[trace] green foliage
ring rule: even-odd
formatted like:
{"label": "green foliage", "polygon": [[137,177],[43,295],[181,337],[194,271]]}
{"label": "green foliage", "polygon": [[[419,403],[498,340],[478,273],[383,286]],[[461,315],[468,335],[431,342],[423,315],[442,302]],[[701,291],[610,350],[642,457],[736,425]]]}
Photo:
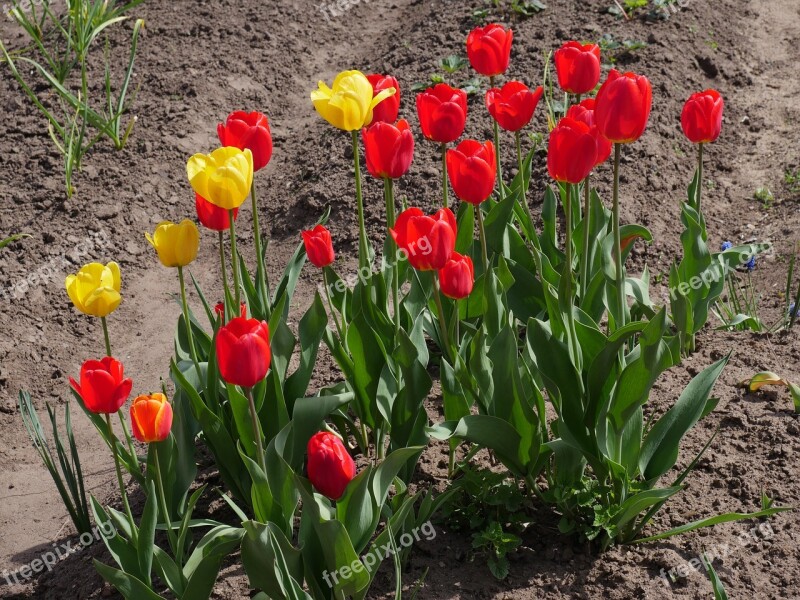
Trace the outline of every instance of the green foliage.
{"label": "green foliage", "polygon": [[800,168],[796,168],[794,169],[786,169],[784,176],[784,181],[788,188],[791,193],[796,194],[800,193]]}
{"label": "green foliage", "polygon": [[762,206],[765,210],[769,210],[773,205],[775,201],[775,197],[769,188],[765,186],[761,186],[755,191],[753,196],[755,200],[761,201]]}
{"label": "green foliage", "polygon": [[[128,95],[139,38],[144,21],[140,19],[134,24],[128,61],[115,85],[111,79],[116,67],[111,58],[107,38],[101,77],[90,71],[90,50],[108,28],[127,19],[127,13],[144,0],[135,0],[125,3],[103,0],[67,0],[67,11],[57,10],[50,0],[28,3],[27,9],[15,1],[10,13],[31,40],[31,51],[11,51],[0,41],[0,51],[12,74],[30,101],[46,118],[51,138],[64,159],[64,172],[67,197],[74,193],[73,172],[80,169],[83,156],[102,138],[108,138],[117,150],[124,147],[136,121],[135,116],[123,126],[123,118],[129,111],[132,100]],[[102,97],[92,98],[92,90],[102,88]],[[46,85],[47,95],[37,91],[42,81]],[[22,73],[35,73],[37,81],[33,82]],[[77,67],[79,75],[72,74]]]}
{"label": "green foliage", "polygon": [[26,237],[30,237],[30,234],[20,233],[19,234],[15,234],[8,237],[4,239],[0,240],[0,249],[2,249],[9,245],[15,241],[26,238]]}

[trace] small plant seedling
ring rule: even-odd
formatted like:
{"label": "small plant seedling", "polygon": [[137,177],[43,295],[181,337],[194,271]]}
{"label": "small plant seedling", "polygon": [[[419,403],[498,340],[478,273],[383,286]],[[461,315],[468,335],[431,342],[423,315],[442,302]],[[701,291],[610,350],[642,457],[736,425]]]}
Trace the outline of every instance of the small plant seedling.
{"label": "small plant seedling", "polygon": [[621,42],[617,41],[612,34],[606,33],[597,42],[601,49],[603,56],[606,56],[611,64],[615,64],[620,54],[627,52],[632,53],[643,48],[647,47],[647,43],[642,41],[627,39]]}
{"label": "small plant seedling", "polygon": [[762,186],[757,189],[754,194],[754,199],[758,200],[762,205],[763,208],[768,210],[773,206],[775,198],[773,194],[768,187]]}
{"label": "small plant seedling", "polygon": [[793,169],[786,169],[784,176],[784,180],[790,192],[795,193],[795,194],[800,193],[800,167]]}
{"label": "small plant seedling", "polygon": [[439,65],[446,73],[451,74],[455,73],[468,65],[468,61],[463,57],[456,55],[450,55],[439,60]]}
{"label": "small plant seedling", "polygon": [[513,0],[511,7],[514,12],[524,17],[529,17],[544,11],[547,7],[544,3],[539,0]]}
{"label": "small plant seedling", "polygon": [[0,249],[2,249],[9,245],[15,241],[28,237],[32,237],[28,234],[20,233],[18,234],[12,235],[4,239],[0,240]]}

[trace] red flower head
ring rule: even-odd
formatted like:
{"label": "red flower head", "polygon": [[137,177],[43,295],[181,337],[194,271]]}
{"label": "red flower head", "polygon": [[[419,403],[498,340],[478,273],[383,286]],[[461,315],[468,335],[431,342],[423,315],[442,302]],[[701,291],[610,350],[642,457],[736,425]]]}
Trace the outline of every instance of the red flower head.
{"label": "red flower head", "polygon": [[465,128],[467,109],[467,95],[462,89],[455,89],[444,83],[441,83],[417,95],[416,99],[418,116],[423,134],[426,138],[439,143],[449,143],[460,137]]}
{"label": "red flower head", "polygon": [[454,252],[457,229],[455,216],[449,208],[440,209],[432,216],[425,216],[419,208],[413,207],[402,212],[398,217],[394,228],[390,228],[390,233],[398,247],[405,252],[412,267],[418,270],[437,270],[445,266],[447,262]]}
{"label": "red flower head", "polygon": [[356,471],[355,463],[339,437],[329,432],[319,432],[310,438],[307,447],[307,473],[312,484],[319,492],[332,500],[336,500],[342,497],[350,481],[355,477]]}
{"label": "red flower head", "polygon": [[590,173],[596,162],[596,141],[590,130],[589,126],[584,123],[566,117],[561,119],[557,125],[550,134],[548,146],[547,166],[551,177],[557,181],[575,184],[580,183]]}
{"label": "red flower head", "polygon": [[597,94],[595,108],[595,120],[601,134],[613,143],[630,143],[635,141],[643,134],[649,118],[652,101],[652,92],[650,83],[646,77],[637,75],[629,72],[621,74],[613,68]]}
{"label": "red flower head", "polygon": [[81,398],[87,410],[97,414],[107,414],[116,413],[129,397],[132,387],[132,380],[124,377],[124,369],[122,363],[111,357],[105,357],[100,360],[88,360],[83,363],[80,374],[80,382],[76,382],[73,378],[69,379],[70,385]]}
{"label": "red flower head", "polygon": [[171,429],[173,418],[173,409],[163,393],[155,393],[148,395],[142,395],[135,398],[130,407],[130,417],[133,433],[137,440],[143,443],[161,442],[168,437]]}
{"label": "red flower head", "polygon": [[215,350],[221,378],[228,383],[245,387],[252,387],[262,380],[266,375],[269,369],[271,358],[268,323],[262,321],[240,317],[236,317],[220,328],[217,335]]}
{"label": "red flower head", "polygon": [[568,41],[553,54],[560,88],[572,94],[584,94],[593,90],[599,82],[601,72],[600,59],[600,47],[596,44],[583,45],[575,41]]}
{"label": "red flower head", "polygon": [[445,295],[456,300],[468,297],[472,291],[474,283],[474,268],[472,259],[468,256],[462,255],[455,251],[444,267],[439,270],[438,274],[442,292]]}
{"label": "red flower head", "polygon": [[218,124],[218,136],[222,145],[239,148],[241,150],[250,149],[253,156],[253,168],[256,172],[266,166],[270,160],[273,148],[270,129],[267,117],[263,114],[255,111],[249,113],[242,111],[235,111],[230,114],[225,123]]}
{"label": "red flower head", "polygon": [[407,121],[402,119],[395,125],[385,122],[377,122],[362,130],[368,170],[373,177],[398,179],[407,172],[413,159],[414,147],[414,138]]}
{"label": "red flower head", "polygon": [[328,229],[322,225],[316,225],[312,230],[306,230],[301,232],[308,258],[311,263],[318,268],[322,268],[331,264],[335,258],[335,254],[332,243],[331,235]]}
{"label": "red flower head", "polygon": [[[218,302],[214,307],[215,312],[219,318],[224,317],[225,307],[224,302]],[[244,302],[240,302],[240,316],[244,318],[247,316],[247,304]]]}
{"label": "red flower head", "polygon": [[487,91],[485,100],[488,111],[501,127],[505,130],[515,132],[521,129],[529,123],[543,93],[543,89],[540,85],[532,92],[524,83],[517,81],[509,81],[501,89],[493,88]]}
{"label": "red flower head", "polygon": [[685,135],[692,143],[706,143],[716,141],[721,131],[724,103],[723,99],[717,90],[710,89],[705,91],[692,94],[683,107],[681,118],[681,124]]}
{"label": "red flower head", "polygon": [[447,150],[446,161],[449,180],[457,196],[462,200],[476,205],[486,200],[491,194],[494,187],[496,172],[495,151],[492,142],[488,141],[483,144],[475,140],[468,139],[463,141],[455,148]]}
{"label": "red flower head", "polygon": [[371,123],[382,122],[395,123],[398,117],[401,97],[399,84],[396,78],[392,76],[376,74],[372,74],[366,76],[373,88],[374,96],[380,92],[391,88],[395,88],[395,94],[378,103],[373,110],[373,117]]}
{"label": "red flower head", "polygon": [[579,103],[571,106],[568,111],[566,116],[577,121],[584,123],[589,126],[591,134],[595,137],[597,149],[597,154],[595,166],[600,165],[608,159],[611,153],[612,147],[612,143],[602,135],[596,125],[594,112],[595,102],[594,98],[587,98]]}
{"label": "red flower head", "polygon": [[509,63],[513,32],[510,28],[506,30],[500,24],[490,24],[485,26],[473,29],[468,36],[466,42],[468,58],[473,68],[480,74],[491,77],[502,74],[507,70]]}
{"label": "red flower head", "polygon": [[[230,229],[230,222],[228,210],[217,206],[208,201],[198,194],[196,194],[196,210],[198,219],[202,225],[211,230],[216,231],[224,231]],[[235,221],[238,217],[239,208],[233,209],[234,219]]]}

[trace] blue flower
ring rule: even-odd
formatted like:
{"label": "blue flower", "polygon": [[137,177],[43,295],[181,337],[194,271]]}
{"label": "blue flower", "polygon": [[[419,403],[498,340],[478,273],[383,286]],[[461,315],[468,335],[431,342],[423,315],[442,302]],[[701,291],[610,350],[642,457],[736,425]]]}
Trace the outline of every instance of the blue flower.
{"label": "blue flower", "polygon": [[725,251],[730,249],[734,246],[733,245],[730,241],[724,241],[721,245],[720,250],[724,252]]}
{"label": "blue flower", "polygon": [[744,265],[749,272],[754,270],[755,268],[756,261],[755,256],[752,256],[748,262]]}
{"label": "blue flower", "polygon": [[789,307],[788,313],[790,317],[796,317],[798,316],[794,301],[792,302]]}

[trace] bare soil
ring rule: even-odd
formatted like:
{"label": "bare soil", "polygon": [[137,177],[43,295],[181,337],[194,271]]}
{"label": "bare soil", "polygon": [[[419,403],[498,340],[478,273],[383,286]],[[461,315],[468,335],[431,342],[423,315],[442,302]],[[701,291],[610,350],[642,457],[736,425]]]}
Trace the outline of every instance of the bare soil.
{"label": "bare soil", "polygon": [[[401,115],[417,126],[411,83],[427,80],[442,56],[462,54],[475,8],[490,8],[490,18],[514,26],[511,77],[539,83],[545,54],[568,39],[644,41],[646,48],[614,54],[619,67],[647,75],[653,83],[653,114],[645,137],[625,151],[623,171],[623,220],[648,225],[656,242],[635,249],[635,264],[661,276],[680,255],[679,207],[694,166],[693,150],[680,131],[679,112],[690,92],[714,86],[726,99],[724,134],[707,152],[704,206],[712,245],[725,241],[771,241],[775,249],[760,261],[753,275],[761,296],[761,316],[770,324],[781,316],[788,258],[800,233],[799,193],[784,183],[784,171],[800,167],[799,120],[800,5],[794,0],[764,2],[688,0],[667,20],[647,21],[642,13],[628,21],[606,13],[611,0],[549,0],[547,10],[527,19],[479,0],[364,0],[337,17],[322,15],[327,4],[308,0],[181,0],[177,2],[147,2],[135,11],[148,22],[137,60],[135,82],[140,88],[132,111],[139,117],[129,146],[120,153],[101,143],[87,159],[71,200],[64,197],[60,162],[41,116],[30,106],[4,66],[0,66],[0,106],[4,114],[0,153],[0,235],[23,230],[33,236],[0,253],[0,413],[0,571],[15,571],[75,535],[52,483],[31,446],[15,408],[18,389],[29,389],[42,411],[46,400],[62,406],[68,396],[67,380],[86,358],[102,354],[100,324],[73,311],[63,288],[63,277],[89,260],[117,260],[123,270],[124,302],[110,320],[112,343],[139,393],[156,389],[166,373],[178,311],[173,273],[159,266],[142,235],[160,221],[193,215],[193,197],[183,170],[188,155],[215,147],[215,125],[234,109],[259,109],[269,114],[276,148],[271,164],[258,175],[262,223],[270,237],[270,272],[275,278],[306,228],[330,205],[331,227],[343,270],[353,267],[357,233],[348,142],[313,113],[308,91],[346,67],[395,74],[404,88]],[[800,598],[800,516],[794,511],[769,520],[771,535],[741,544],[752,523],[724,525],[660,542],[614,549],[600,556],[558,532],[551,514],[537,513],[505,581],[494,580],[480,555],[472,555],[470,535],[437,528],[437,537],[414,550],[404,580],[409,588],[428,570],[418,599],[700,598],[712,594],[705,574],[693,572],[671,584],[658,577],[711,549],[729,549],[714,565],[732,598]],[[650,528],[652,533],[718,512],[758,510],[762,491],[783,505],[800,506],[800,424],[785,390],[745,394],[735,383],[767,368],[800,383],[798,332],[782,335],[718,332],[709,327],[699,337],[697,354],[666,374],[654,389],[652,411],[666,411],[693,374],[732,350],[733,358],[716,389],[720,407],[688,436],[678,466],[686,465],[719,426],[720,433],[687,485]],[[99,543],[60,562],[51,572],[9,583],[0,578],[0,597],[78,599],[117,596],[95,573],[90,559],[110,560]],[[111,458],[86,419],[72,410],[89,488],[103,501],[115,502]],[[416,161],[398,191],[412,203],[431,208],[440,193],[435,149],[418,136]],[[204,289],[218,294],[215,239],[204,235],[200,257],[191,270]],[[234,559],[222,572],[214,598],[249,598],[246,577]],[[419,478],[443,489],[446,478],[445,447],[433,444],[422,458]],[[375,243],[383,240],[381,191],[377,183],[366,181],[368,227]],[[479,94],[470,99],[467,136],[489,139],[491,127]],[[309,270],[299,286],[293,314],[300,314],[318,282]],[[14,49],[24,40],[11,20],[0,19],[0,37]],[[393,597],[392,573],[380,573],[373,597]],[[773,191],[775,203],[766,209],[752,195],[762,185]],[[123,50],[131,23],[112,33],[113,50]],[[314,385],[336,381],[337,372],[323,365]],[[541,160],[531,190],[541,190],[547,181]],[[243,253],[252,255],[252,235],[241,225]],[[505,171],[514,173],[510,139],[504,149]],[[653,300],[667,300],[663,284],[654,281]],[[605,192],[611,173],[604,166],[596,178]],[[430,398],[430,417],[441,420],[436,397]],[[542,108],[536,115],[537,131],[546,131]],[[534,211],[541,201],[531,192]]]}

